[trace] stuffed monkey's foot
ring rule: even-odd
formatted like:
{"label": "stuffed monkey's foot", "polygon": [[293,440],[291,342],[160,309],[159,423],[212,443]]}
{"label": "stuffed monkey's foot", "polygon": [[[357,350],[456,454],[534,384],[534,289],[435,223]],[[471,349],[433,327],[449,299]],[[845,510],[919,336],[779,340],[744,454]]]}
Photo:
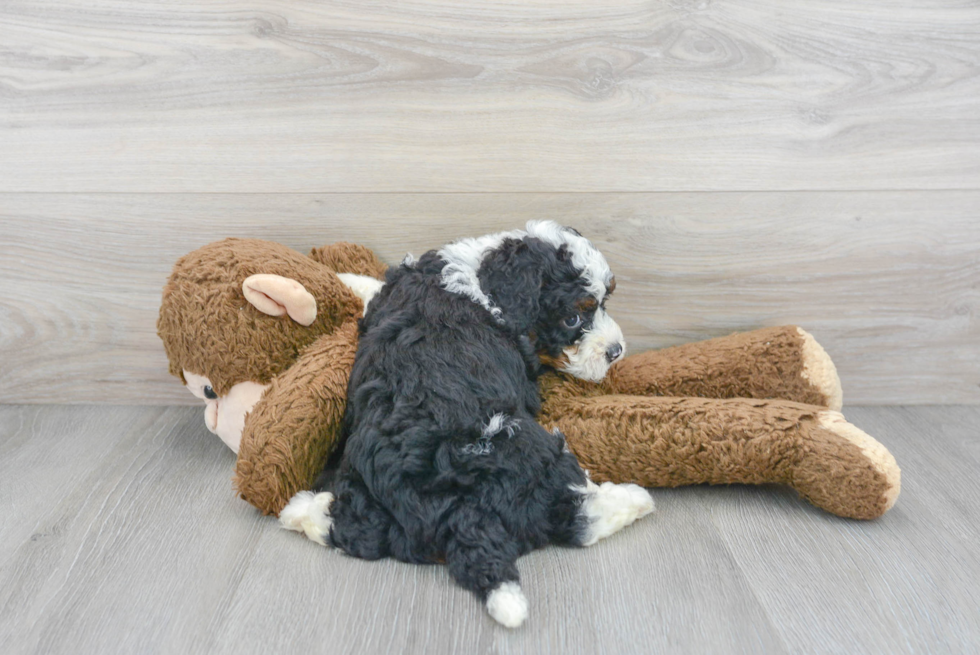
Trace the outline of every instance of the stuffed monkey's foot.
{"label": "stuffed monkey's foot", "polygon": [[289,502],[279,515],[279,521],[283,528],[303,533],[314,542],[326,546],[326,542],[332,523],[329,511],[330,506],[334,498],[332,494],[328,492],[314,493],[310,491],[300,491]]}
{"label": "stuffed monkey's foot", "polygon": [[583,537],[582,546],[590,546],[631,524],[654,510],[654,501],[647,490],[635,484],[615,484],[607,481],[598,486],[590,480],[582,491],[585,495],[581,510],[589,524]]}
{"label": "stuffed monkey's foot", "polygon": [[[780,399],[839,410],[842,402],[841,386],[833,361],[812,335],[795,326],[784,326],[757,330],[630,356],[612,366],[603,385],[607,393],[653,397],[678,397]],[[544,398],[546,409],[556,395],[565,397],[590,395],[566,381],[563,385],[552,384]]]}
{"label": "stuffed monkey's foot", "polygon": [[894,505],[900,492],[901,480],[900,470],[893,456],[883,445],[855,426],[847,422],[843,415],[835,411],[822,411],[816,417],[817,426],[804,447],[804,454],[792,473],[792,486],[803,496],[815,505],[840,516],[859,519],[871,519],[879,517]]}
{"label": "stuffed monkey's foot", "polygon": [[900,490],[900,470],[886,447],[846,421],[840,413],[815,406],[777,400],[677,398],[610,395],[567,399],[541,421],[546,428],[559,427],[580,464],[598,481],[632,481],[647,487],[673,487],[692,484],[789,484],[814,505],[842,517],[870,519],[880,516],[893,506]]}
{"label": "stuffed monkey's foot", "polygon": [[803,369],[800,376],[826,398],[826,405],[830,410],[839,411],[842,407],[842,386],[835,365],[825,349],[817,342],[813,336],[798,326],[796,330],[803,340],[801,351]]}

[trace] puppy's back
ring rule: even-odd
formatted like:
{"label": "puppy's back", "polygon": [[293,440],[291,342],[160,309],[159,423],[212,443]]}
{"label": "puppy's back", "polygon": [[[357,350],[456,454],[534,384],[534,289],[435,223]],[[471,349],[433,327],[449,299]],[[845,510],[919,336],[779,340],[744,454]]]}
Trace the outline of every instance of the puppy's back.
{"label": "puppy's back", "polygon": [[539,410],[536,383],[529,377],[528,362],[512,336],[494,321],[489,312],[466,297],[444,290],[441,277],[443,262],[433,250],[416,262],[389,270],[385,286],[372,301],[361,325],[361,338],[349,385],[348,427],[352,434],[363,421],[378,427],[382,433],[400,432],[412,426],[426,425],[435,429],[452,431],[473,428],[474,417],[489,417],[499,412],[532,416]]}

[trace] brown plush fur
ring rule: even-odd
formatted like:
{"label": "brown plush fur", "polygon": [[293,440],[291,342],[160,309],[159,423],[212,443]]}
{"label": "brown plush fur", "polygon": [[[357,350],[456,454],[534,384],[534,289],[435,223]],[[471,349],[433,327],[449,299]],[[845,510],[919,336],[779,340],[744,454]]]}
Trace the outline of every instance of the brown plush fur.
{"label": "brown plush fur", "polygon": [[604,387],[613,393],[653,396],[695,396],[709,398],[783,398],[814,405],[829,407],[831,401],[827,393],[807,381],[803,374],[805,366],[802,355],[804,338],[793,325],[758,330],[636,355],[611,370]]}
{"label": "brown plush fur", "polygon": [[[208,245],[179,259],[165,288],[157,327],[170,361],[170,372],[183,380],[183,369],[208,377],[219,396],[241,381],[252,381],[270,385],[259,402],[248,415],[237,460],[235,482],[241,496],[269,515],[277,513],[296,492],[310,485],[335,443],[346,403],[347,379],[357,345],[356,320],[361,316],[361,301],[336,277],[336,271],[382,277],[386,268],[369,249],[354,244],[340,243],[312,250],[309,258],[278,244],[255,240],[229,239]],[[259,273],[271,273],[298,280],[317,300],[317,318],[311,326],[305,327],[288,318],[265,315],[246,302],[240,286],[248,276]]]}
{"label": "brown plush fur", "polygon": [[[894,504],[900,485],[899,469],[885,448],[827,408],[839,409],[839,382],[829,359],[818,345],[807,355],[806,338],[798,328],[787,325],[627,357],[598,385],[558,373],[542,377],[542,423],[565,431],[571,449],[598,481],[636,482],[646,486],[673,486],[703,483],[788,484],[815,505],[840,516],[866,519],[878,517]],[[361,303],[332,273],[344,272],[383,277],[385,266],[366,248],[345,243],[314,249],[308,259],[273,243],[227,240],[192,253],[179,261],[165,293],[159,326],[175,376],[184,368],[210,377],[218,393],[238,382],[248,380],[272,384],[245,419],[235,481],[241,496],[266,514],[277,514],[293,494],[309,487],[335,443],[345,403],[347,381],[356,348],[356,322]],[[285,318],[267,317],[242,301],[241,280],[254,273],[273,273],[300,280],[317,298],[318,315],[314,325],[304,329]],[[807,357],[817,348],[830,372],[822,377],[809,375]]]}
{"label": "brown plush fur", "polygon": [[337,441],[346,403],[348,376],[353,364],[357,341],[357,324],[351,320],[334,333],[320,338],[304,351],[295,364],[282,375],[276,378],[247,418],[236,465],[235,484],[242,498],[251,502],[267,514],[277,514],[298,491],[308,488],[319,472]]}
{"label": "brown plush fur", "polygon": [[[303,349],[324,334],[328,334],[360,312],[360,302],[327,266],[284,246],[259,240],[227,239],[206,246],[187,255],[178,261],[164,291],[157,328],[168,355],[171,374],[183,378],[182,371],[187,370],[209,378],[216,393],[223,396],[235,383],[245,380],[266,384],[293,364]],[[242,292],[242,283],[247,277],[261,273],[273,274],[298,280],[317,300],[317,316],[312,326],[302,326],[286,316],[274,317],[262,313],[246,301]]]}
{"label": "brown plush fur", "polygon": [[649,487],[671,487],[703,483],[786,484],[817,506],[840,516],[868,519],[882,515],[891,505],[892,483],[885,472],[876,467],[854,442],[820,425],[819,417],[826,409],[784,400],[724,399],[685,397],[646,397],[607,395],[562,398],[560,394],[549,395],[541,420],[546,427],[558,427],[566,434],[569,446],[596,481],[634,482]]}
{"label": "brown plush fur", "polygon": [[387,265],[380,261],[372,251],[362,246],[344,242],[312,249],[310,254],[311,258],[337,273],[351,273],[373,277],[383,280],[387,270]]}

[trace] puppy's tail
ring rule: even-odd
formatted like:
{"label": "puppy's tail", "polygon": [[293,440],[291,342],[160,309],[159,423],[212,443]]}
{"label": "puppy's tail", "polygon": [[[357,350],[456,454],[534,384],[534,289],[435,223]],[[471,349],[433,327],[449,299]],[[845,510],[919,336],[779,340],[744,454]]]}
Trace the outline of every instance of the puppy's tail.
{"label": "puppy's tail", "polygon": [[486,607],[492,618],[505,627],[513,629],[519,627],[528,616],[528,602],[522,591],[520,584],[516,581],[509,581],[501,584],[489,593],[486,600]]}
{"label": "puppy's tail", "polygon": [[334,495],[328,492],[314,493],[310,491],[300,491],[294,496],[280,513],[279,518],[280,523],[283,528],[303,533],[311,540],[321,545],[326,546],[332,523],[332,519],[329,512],[330,506],[334,499]]}

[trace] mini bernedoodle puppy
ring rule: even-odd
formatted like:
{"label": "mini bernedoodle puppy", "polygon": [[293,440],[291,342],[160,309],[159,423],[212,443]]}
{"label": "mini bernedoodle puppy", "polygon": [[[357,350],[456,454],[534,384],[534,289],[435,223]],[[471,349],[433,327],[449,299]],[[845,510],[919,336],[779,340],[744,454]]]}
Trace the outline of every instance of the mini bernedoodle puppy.
{"label": "mini bernedoodle puppy", "polygon": [[386,282],[368,305],[350,381],[343,434],[345,448],[334,478],[334,492],[300,492],[279,515],[282,525],[362,559],[389,557],[412,563],[445,563],[458,583],[480,595],[492,617],[507,627],[517,627],[526,619],[528,605],[518,582],[517,558],[549,543],[589,546],[654,510],[650,493],[635,484],[592,484],[558,432],[549,432],[534,420],[541,404],[536,379],[543,362],[583,379],[598,381],[625,352],[621,329],[604,311],[615,282],[606,260],[592,243],[575,231],[547,221],[529,223],[525,229],[457,241],[389,271]]}

